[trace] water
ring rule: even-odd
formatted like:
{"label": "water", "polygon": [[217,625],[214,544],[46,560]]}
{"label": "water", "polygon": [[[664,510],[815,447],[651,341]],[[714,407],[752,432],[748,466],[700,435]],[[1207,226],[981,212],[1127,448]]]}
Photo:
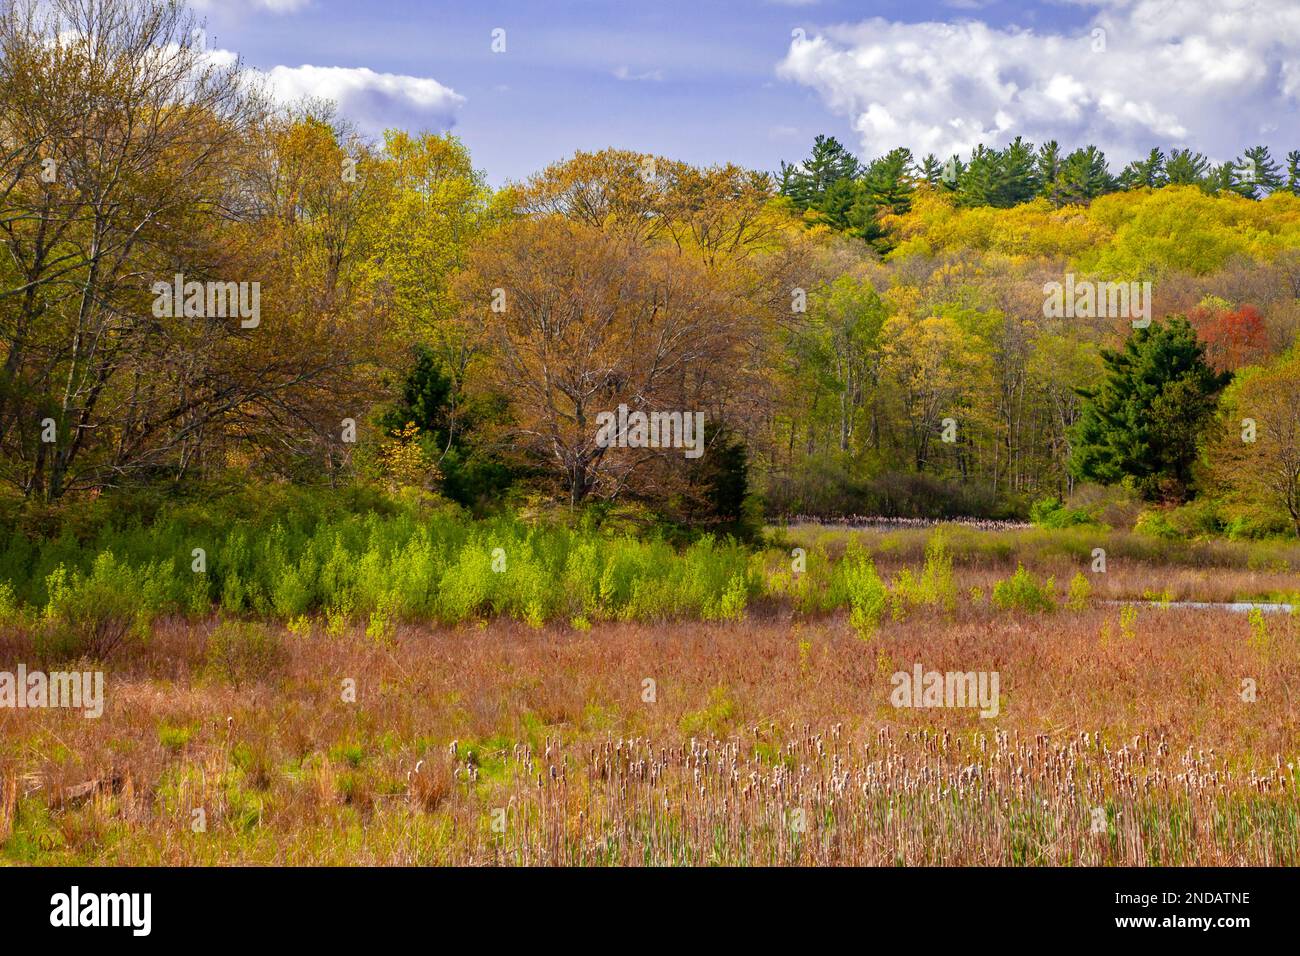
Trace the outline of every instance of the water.
{"label": "water", "polygon": [[1288,614],[1293,612],[1295,606],[1287,603],[1263,602],[1212,602],[1174,601],[1166,602],[1146,600],[1130,600],[1128,601],[1108,601],[1103,603],[1110,605],[1134,605],[1165,608],[1179,608],[1203,610],[1223,610],[1239,613],[1246,613],[1257,609],[1265,613],[1279,613]]}

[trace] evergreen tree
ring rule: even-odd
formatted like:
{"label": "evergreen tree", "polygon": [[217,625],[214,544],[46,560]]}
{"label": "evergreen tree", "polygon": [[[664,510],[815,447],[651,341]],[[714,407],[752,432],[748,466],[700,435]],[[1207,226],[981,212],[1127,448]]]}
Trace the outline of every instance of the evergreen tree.
{"label": "evergreen tree", "polygon": [[1243,158],[1237,160],[1236,165],[1241,174],[1242,181],[1257,188],[1251,192],[1262,191],[1265,195],[1283,187],[1285,183],[1281,167],[1272,159],[1269,148],[1261,145],[1250,148],[1245,151]]}
{"label": "evergreen tree", "polygon": [[879,208],[871,198],[862,180],[841,179],[829,187],[817,208],[826,223],[836,230],[861,239],[881,249],[887,234],[878,222]]}
{"label": "evergreen tree", "polygon": [[959,178],[956,190],[958,204],[965,206],[994,206],[1003,186],[1004,178],[1000,155],[996,150],[989,149],[981,144],[972,152],[970,161]]}
{"label": "evergreen tree", "polygon": [[781,161],[779,171],[777,175],[777,188],[780,195],[793,199],[798,204],[796,197],[802,186],[802,169],[798,166]]}
{"label": "evergreen tree", "polygon": [[911,151],[905,148],[897,148],[870,163],[862,178],[870,202],[877,207],[886,209],[895,214],[905,214],[910,208],[916,172]]}
{"label": "evergreen tree", "polygon": [[1127,479],[1146,499],[1185,500],[1190,495],[1199,436],[1213,414],[1219,394],[1231,378],[1231,373],[1216,373],[1204,359],[1205,348],[1186,318],[1176,318],[1133,331],[1121,351],[1102,350],[1106,379],[1096,388],[1078,390],[1084,401],[1081,417],[1071,431],[1073,452],[1069,467],[1077,478],[1111,485]]}
{"label": "evergreen tree", "polygon": [[1030,201],[1037,194],[1039,186],[1035,152],[1033,145],[1024,141],[1018,136],[1000,155],[1002,171],[1002,182],[1000,192],[994,205],[1007,207]]}
{"label": "evergreen tree", "polygon": [[1063,162],[1059,145],[1054,139],[1039,147],[1035,162],[1035,171],[1039,189],[1039,194],[1049,199],[1056,206],[1064,204],[1059,192],[1059,178]]}
{"label": "evergreen tree", "polygon": [[1168,179],[1165,169],[1166,159],[1160,148],[1153,148],[1145,159],[1131,162],[1121,174],[1119,184],[1121,188],[1128,189],[1144,187],[1157,188],[1167,185]]}
{"label": "evergreen tree", "polygon": [[819,135],[815,138],[812,154],[798,166],[783,164],[778,178],[781,184],[781,193],[792,199],[799,208],[804,209],[818,206],[830,187],[841,180],[857,178],[861,171],[860,162],[833,136]]}
{"label": "evergreen tree", "polygon": [[1103,194],[1114,190],[1115,182],[1109,173],[1104,154],[1094,146],[1090,145],[1085,148],[1076,150],[1067,156],[1062,164],[1055,190],[1057,204],[1079,204],[1086,203]]}
{"label": "evergreen tree", "polygon": [[940,172],[940,182],[944,188],[954,193],[959,189],[961,181],[967,171],[967,167],[957,154],[953,154],[943,165]]}
{"label": "evergreen tree", "polygon": [[1203,185],[1210,169],[1210,163],[1206,157],[1189,149],[1172,151],[1165,165],[1165,172],[1169,185]]}
{"label": "evergreen tree", "polygon": [[816,211],[820,212],[825,222],[838,231],[847,231],[851,225],[851,218],[854,208],[859,206],[864,197],[864,190],[858,181],[846,178],[838,180],[829,186],[815,207]]}
{"label": "evergreen tree", "polygon": [[1286,188],[1290,190],[1293,194],[1300,195],[1300,150],[1292,150],[1287,155],[1287,175]]}
{"label": "evergreen tree", "polygon": [[1229,161],[1212,168],[1201,185],[1206,192],[1212,195],[1230,192],[1249,198],[1258,198],[1255,182],[1243,178],[1241,168],[1233,162]]}
{"label": "evergreen tree", "polygon": [[716,533],[733,535],[743,540],[750,540],[762,528],[757,512],[749,507],[749,473],[748,450],[743,440],[736,431],[725,425],[716,425],[711,422],[706,425],[704,439],[708,452],[692,468],[691,482],[698,490],[703,513],[691,513],[692,524],[703,525]]}
{"label": "evergreen tree", "polygon": [[494,399],[488,399],[471,407],[432,349],[420,344],[414,348],[413,361],[402,382],[399,399],[379,415],[379,424],[390,438],[401,436],[408,423],[418,427],[419,441],[429,459],[437,463],[442,475],[442,492],[451,499],[470,507],[498,498],[515,480],[516,474],[492,452],[476,447],[475,430],[488,421],[499,419],[503,412],[503,404]]}
{"label": "evergreen tree", "polygon": [[920,172],[921,178],[928,182],[930,186],[936,188],[940,185],[942,176],[942,165],[934,154],[926,154],[921,163]]}

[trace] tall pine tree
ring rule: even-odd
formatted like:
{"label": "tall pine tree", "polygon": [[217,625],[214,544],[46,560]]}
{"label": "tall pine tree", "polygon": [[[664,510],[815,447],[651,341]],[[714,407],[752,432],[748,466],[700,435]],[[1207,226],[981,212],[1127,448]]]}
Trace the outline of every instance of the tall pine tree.
{"label": "tall pine tree", "polygon": [[1231,373],[1216,373],[1205,360],[1205,348],[1186,319],[1177,316],[1166,323],[1157,322],[1146,328],[1134,330],[1120,351],[1102,350],[1107,377],[1096,388],[1078,390],[1085,401],[1080,419],[1072,429],[1071,471],[1078,478],[1112,485],[1127,480],[1145,499],[1182,501],[1190,496],[1200,435],[1213,414],[1219,394],[1231,378]]}

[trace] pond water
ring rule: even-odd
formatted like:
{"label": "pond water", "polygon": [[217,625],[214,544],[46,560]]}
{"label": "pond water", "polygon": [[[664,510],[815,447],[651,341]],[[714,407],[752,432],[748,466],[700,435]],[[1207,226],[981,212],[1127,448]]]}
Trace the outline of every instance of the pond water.
{"label": "pond water", "polygon": [[1240,613],[1245,613],[1257,609],[1265,613],[1292,613],[1294,605],[1286,603],[1264,602],[1211,602],[1177,601],[1164,602],[1147,600],[1130,600],[1128,601],[1108,601],[1104,603],[1111,605],[1134,605],[1178,609],[1223,610]]}

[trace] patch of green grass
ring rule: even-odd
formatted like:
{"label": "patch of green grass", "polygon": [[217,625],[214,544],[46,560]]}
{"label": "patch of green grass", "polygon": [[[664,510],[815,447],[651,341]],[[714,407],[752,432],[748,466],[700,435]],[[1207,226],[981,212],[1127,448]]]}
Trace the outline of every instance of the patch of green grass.
{"label": "patch of green grass", "polygon": [[198,730],[198,724],[176,725],[161,723],[158,728],[158,738],[160,743],[166,750],[179,751],[187,746]]}

